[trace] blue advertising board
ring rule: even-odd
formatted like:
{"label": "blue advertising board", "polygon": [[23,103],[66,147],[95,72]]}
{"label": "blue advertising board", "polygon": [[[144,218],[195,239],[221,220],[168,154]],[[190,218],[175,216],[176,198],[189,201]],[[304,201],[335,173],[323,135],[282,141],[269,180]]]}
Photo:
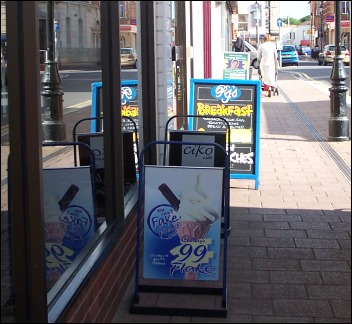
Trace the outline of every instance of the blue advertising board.
{"label": "blue advertising board", "polygon": [[[131,118],[134,122],[138,130],[138,97],[137,80],[122,80],[121,83],[121,102],[122,116]],[[91,117],[103,117],[102,89],[102,82],[96,82],[91,84],[92,92],[92,104]],[[103,131],[102,121],[96,120],[91,120],[91,133],[99,132]],[[123,130],[135,131],[133,123],[128,119],[123,119]]]}
{"label": "blue advertising board", "polygon": [[191,79],[190,90],[190,98],[189,111],[190,115],[197,115],[204,116],[204,118],[189,118],[189,129],[200,131],[218,131],[226,129],[226,125],[218,121],[216,117],[222,117],[226,119],[230,127],[230,134],[228,134],[229,147],[230,175],[230,179],[251,179],[255,180],[255,188],[258,189],[259,185],[260,114],[260,106],[261,84],[259,80],[215,79]]}

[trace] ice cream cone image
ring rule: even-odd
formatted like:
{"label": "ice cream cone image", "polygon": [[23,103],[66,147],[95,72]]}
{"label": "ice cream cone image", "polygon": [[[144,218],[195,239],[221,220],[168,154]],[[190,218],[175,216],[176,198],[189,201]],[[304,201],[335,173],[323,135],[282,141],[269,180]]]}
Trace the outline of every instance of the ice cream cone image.
{"label": "ice cream cone image", "polygon": [[198,222],[190,221],[181,221],[180,226],[178,229],[178,234],[180,238],[181,242],[185,239],[186,241],[190,241],[190,239],[201,239],[205,237],[208,232],[211,225],[211,222],[207,221],[201,222],[203,221],[196,221]]}
{"label": "ice cream cone image", "polygon": [[[191,242],[198,242],[206,237],[211,226],[220,216],[209,202],[209,198],[206,192],[202,189],[201,178],[201,174],[198,174],[195,179],[194,186],[185,188],[185,189],[177,198],[168,186],[164,183],[159,186],[159,189],[174,209],[180,216],[179,226],[177,230],[177,233],[180,239],[180,244]],[[197,280],[197,272],[184,272],[184,278],[187,280]]]}
{"label": "ice cream cone image", "polygon": [[45,229],[45,242],[50,243],[61,243],[65,233],[65,230],[60,222],[46,222],[44,227]]}

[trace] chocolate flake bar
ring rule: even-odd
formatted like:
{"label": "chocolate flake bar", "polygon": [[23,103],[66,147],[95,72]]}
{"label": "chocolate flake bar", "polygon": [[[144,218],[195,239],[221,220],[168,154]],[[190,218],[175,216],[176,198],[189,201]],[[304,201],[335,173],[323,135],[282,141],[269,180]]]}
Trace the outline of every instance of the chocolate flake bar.
{"label": "chocolate flake bar", "polygon": [[162,183],[158,188],[161,192],[163,195],[174,209],[174,210],[178,211],[180,203],[180,201],[171,190],[167,185],[168,184]]}
{"label": "chocolate flake bar", "polygon": [[64,195],[58,202],[61,211],[64,212],[68,207],[72,201],[75,197],[78,191],[79,191],[79,187],[73,184],[68,188],[68,189]]}

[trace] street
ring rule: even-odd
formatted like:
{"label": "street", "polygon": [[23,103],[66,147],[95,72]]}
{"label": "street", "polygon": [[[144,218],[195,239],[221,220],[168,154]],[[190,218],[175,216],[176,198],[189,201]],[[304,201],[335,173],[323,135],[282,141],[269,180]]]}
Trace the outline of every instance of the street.
{"label": "street", "polygon": [[[101,70],[82,71],[78,70],[60,70],[61,82],[61,90],[63,93],[63,106],[65,114],[81,108],[90,107],[92,98],[92,84],[96,82],[101,82]],[[332,65],[323,66],[319,66],[317,62],[309,57],[301,56],[299,66],[282,66],[278,75],[278,85],[280,88],[280,81],[284,80],[291,75],[296,79],[307,83],[312,86],[322,89],[328,94],[331,86],[331,81],[330,77],[332,69]],[[121,69],[122,80],[137,80],[137,69]],[[349,89],[345,95],[351,96],[350,66],[344,66],[346,77],[345,84]],[[7,95],[2,96],[2,107],[7,106]],[[2,109],[3,111],[2,122],[6,123],[7,118],[6,114],[6,110]],[[253,76],[257,77],[257,70],[253,70]],[[350,101],[346,100],[347,105],[350,107]]]}
{"label": "street", "polygon": [[[62,84],[61,83],[62,90],[64,94],[64,108],[75,108],[76,105],[81,105],[76,108],[80,108],[82,105],[84,106],[90,105],[91,101],[91,96],[92,92],[91,85],[96,82],[101,82],[101,70],[91,71],[68,71],[64,70],[60,72]],[[121,72],[123,80],[133,80],[137,79],[137,70],[133,69],[130,70],[124,69]]]}
{"label": "street", "polygon": [[[101,71],[66,71],[60,71],[62,81],[62,90],[64,94],[64,108],[75,109],[91,105],[91,84],[95,82],[101,82]],[[302,81],[307,82],[313,82],[317,85],[326,88],[326,92],[331,86],[331,81],[330,77],[332,66],[319,66],[317,61],[313,61],[309,58],[301,56],[299,66],[285,66],[281,68],[278,77],[278,85],[280,85],[280,80],[285,79],[285,75],[289,74]],[[122,80],[137,80],[137,70],[133,69],[129,70],[125,69],[122,72]],[[346,85],[350,90],[350,67],[345,65],[346,78]],[[350,91],[348,91],[347,95],[350,95]]]}

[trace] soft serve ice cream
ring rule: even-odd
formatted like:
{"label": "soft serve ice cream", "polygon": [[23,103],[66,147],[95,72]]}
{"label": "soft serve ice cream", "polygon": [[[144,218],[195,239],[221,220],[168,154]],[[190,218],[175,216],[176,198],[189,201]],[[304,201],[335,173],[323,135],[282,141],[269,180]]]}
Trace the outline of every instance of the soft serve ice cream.
{"label": "soft serve ice cream", "polygon": [[193,187],[188,188],[182,192],[181,192],[179,196],[180,204],[178,211],[181,217],[181,221],[185,221],[196,222],[196,221],[213,223],[215,221],[219,219],[219,215],[217,211],[211,206],[210,199],[207,193],[202,189],[201,178],[201,174],[196,175],[196,180]]}
{"label": "soft serve ice cream", "polygon": [[180,215],[181,219],[181,223],[198,223],[211,224],[220,218],[219,213],[213,208],[211,204],[209,195],[203,190],[204,185],[202,182],[202,174],[198,174],[195,178],[195,180],[192,186],[189,186],[179,194],[179,197],[176,197],[169,187],[164,183],[159,186],[159,189],[170,204],[176,212]]}

